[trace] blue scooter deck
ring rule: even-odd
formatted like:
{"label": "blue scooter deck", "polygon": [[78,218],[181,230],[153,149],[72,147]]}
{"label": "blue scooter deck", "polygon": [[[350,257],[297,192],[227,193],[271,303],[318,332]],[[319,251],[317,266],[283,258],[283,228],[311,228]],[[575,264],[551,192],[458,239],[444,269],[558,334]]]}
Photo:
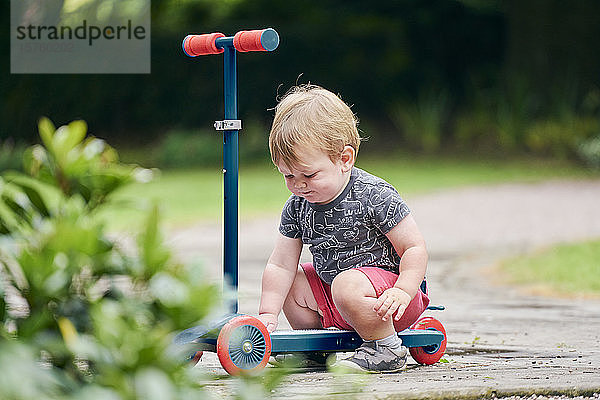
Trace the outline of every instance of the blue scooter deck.
{"label": "blue scooter deck", "polygon": [[[356,332],[350,331],[328,329],[326,330],[285,330],[272,332],[270,335],[271,339],[271,353],[314,352],[338,352],[353,351],[364,342]],[[444,339],[444,334],[436,330],[421,330],[407,329],[398,333],[398,335],[402,340],[404,346],[409,347],[417,347],[439,345]]]}
{"label": "blue scooter deck", "polygon": [[[270,333],[272,354],[302,352],[336,352],[353,351],[364,342],[356,332],[336,329],[315,329],[313,330],[281,330]],[[202,326],[191,327],[177,335],[174,342],[179,345],[195,343],[204,350],[213,351],[216,346],[218,334],[223,325],[233,317],[228,316],[212,324],[209,328]],[[444,333],[432,329],[424,330],[407,329],[398,333],[405,347],[439,346],[444,339]]]}

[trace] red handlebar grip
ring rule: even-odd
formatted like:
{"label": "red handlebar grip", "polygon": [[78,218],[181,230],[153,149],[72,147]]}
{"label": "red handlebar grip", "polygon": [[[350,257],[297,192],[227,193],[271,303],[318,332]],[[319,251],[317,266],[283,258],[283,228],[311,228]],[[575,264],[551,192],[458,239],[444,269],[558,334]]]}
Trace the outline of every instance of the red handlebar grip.
{"label": "red handlebar grip", "polygon": [[215,42],[217,38],[224,37],[226,36],[222,33],[210,33],[212,34],[193,35],[189,35],[184,38],[182,45],[183,50],[189,57],[194,57],[202,55],[217,54],[225,52],[223,48],[217,48]]}
{"label": "red handlebar grip", "polygon": [[263,33],[266,29],[259,30],[241,31],[235,34],[233,42],[235,49],[240,52],[259,51],[267,51],[263,46],[261,42],[261,37]]}

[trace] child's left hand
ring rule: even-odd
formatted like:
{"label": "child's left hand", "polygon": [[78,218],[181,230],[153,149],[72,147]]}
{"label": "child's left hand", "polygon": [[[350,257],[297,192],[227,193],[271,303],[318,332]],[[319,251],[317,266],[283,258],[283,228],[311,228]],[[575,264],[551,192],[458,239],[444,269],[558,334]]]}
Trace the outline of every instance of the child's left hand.
{"label": "child's left hand", "polygon": [[382,319],[384,321],[386,321],[398,310],[395,320],[398,321],[401,317],[412,299],[408,293],[401,289],[396,287],[392,287],[384,291],[381,296],[377,300],[373,309]]}

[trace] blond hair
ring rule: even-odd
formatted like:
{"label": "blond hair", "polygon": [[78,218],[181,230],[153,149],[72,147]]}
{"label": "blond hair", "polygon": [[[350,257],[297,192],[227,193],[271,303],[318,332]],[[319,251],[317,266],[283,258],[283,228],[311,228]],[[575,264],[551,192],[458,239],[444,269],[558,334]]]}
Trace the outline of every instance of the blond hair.
{"label": "blond hair", "polygon": [[272,161],[276,166],[282,160],[287,166],[302,165],[296,151],[301,146],[307,146],[325,151],[333,162],[338,158],[346,145],[352,146],[357,154],[361,140],[357,127],[358,121],[348,105],[333,93],[321,87],[314,85],[302,85],[291,88],[276,106],[275,116],[270,133],[269,144]]}

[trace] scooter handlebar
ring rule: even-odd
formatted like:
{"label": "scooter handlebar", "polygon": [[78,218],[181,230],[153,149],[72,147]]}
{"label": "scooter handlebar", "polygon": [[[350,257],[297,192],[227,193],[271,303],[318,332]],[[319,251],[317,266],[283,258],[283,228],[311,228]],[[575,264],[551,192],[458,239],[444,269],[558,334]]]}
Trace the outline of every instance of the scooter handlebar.
{"label": "scooter handlebar", "polygon": [[187,35],[182,42],[182,46],[184,53],[191,57],[194,57],[202,55],[217,54],[224,52],[224,49],[216,47],[216,41],[218,38],[225,37],[225,35],[221,33],[209,33],[211,34],[191,35]]}
{"label": "scooter handlebar", "polygon": [[270,28],[259,30],[241,31],[235,34],[234,38],[226,38],[224,34],[220,33],[215,33],[195,35],[189,35],[185,37],[182,43],[182,48],[185,54],[191,57],[194,57],[202,55],[217,54],[224,52],[225,45],[233,46],[238,52],[261,51],[273,51],[279,46],[279,36],[275,30]]}
{"label": "scooter handlebar", "polygon": [[279,37],[276,31],[270,28],[259,30],[241,31],[235,34],[233,42],[235,49],[240,52],[259,51],[273,51],[279,46]]}

